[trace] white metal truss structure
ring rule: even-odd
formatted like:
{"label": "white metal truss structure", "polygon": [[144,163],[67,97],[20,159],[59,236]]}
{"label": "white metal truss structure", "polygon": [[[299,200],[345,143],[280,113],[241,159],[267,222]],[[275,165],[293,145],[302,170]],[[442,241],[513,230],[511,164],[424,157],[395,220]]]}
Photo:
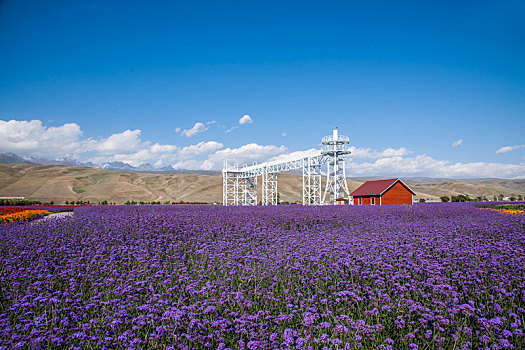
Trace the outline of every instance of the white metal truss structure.
{"label": "white metal truss structure", "polygon": [[318,205],[322,204],[321,199],[321,182],[322,174],[321,169],[323,162],[323,156],[310,157],[304,160],[305,162],[302,168],[303,174],[302,178],[303,182],[303,205]]}
{"label": "white metal truss structure", "polygon": [[235,171],[227,171],[225,167],[223,170],[223,205],[227,206],[232,205],[239,205],[239,173]]}
{"label": "white metal truss structure", "polygon": [[[223,205],[257,205],[257,177],[262,176],[262,205],[273,205],[278,204],[277,179],[277,173],[295,170],[302,170],[303,197],[302,205],[336,204],[336,200],[340,198],[349,199],[349,193],[346,181],[343,156],[351,152],[346,149],[349,142],[348,137],[338,135],[335,129],[333,135],[323,138],[323,151],[315,151],[301,157],[245,166],[240,168],[236,165],[231,167],[225,161],[223,169]],[[327,163],[327,178],[324,196],[322,195],[321,184],[323,174],[322,166]]]}
{"label": "white metal truss structure", "polygon": [[327,177],[323,199],[323,204],[337,204],[337,201],[341,199],[349,200],[350,194],[347,186],[345,170],[345,163],[344,156],[350,153],[348,149],[349,139],[347,136],[338,135],[338,130],[335,129],[332,136],[323,137],[322,142],[323,146],[322,153],[327,159]]}
{"label": "white metal truss structure", "polygon": [[273,205],[278,204],[277,185],[277,174],[281,172],[285,172],[293,170],[302,170],[303,180],[303,205],[317,205],[321,204],[321,167],[323,163],[323,155],[319,152],[314,152],[309,155],[299,158],[280,161],[270,162],[239,168],[238,166],[230,167],[225,162],[223,170],[223,205],[257,205],[257,177],[262,176],[262,205]]}
{"label": "white metal truss structure", "polygon": [[277,180],[277,173],[272,173],[265,171],[262,174],[262,181],[263,185],[262,192],[262,205],[274,205],[278,204]]}
{"label": "white metal truss structure", "polygon": [[240,178],[241,192],[241,202],[238,204],[245,205],[257,205],[257,176],[246,176],[243,173]]}

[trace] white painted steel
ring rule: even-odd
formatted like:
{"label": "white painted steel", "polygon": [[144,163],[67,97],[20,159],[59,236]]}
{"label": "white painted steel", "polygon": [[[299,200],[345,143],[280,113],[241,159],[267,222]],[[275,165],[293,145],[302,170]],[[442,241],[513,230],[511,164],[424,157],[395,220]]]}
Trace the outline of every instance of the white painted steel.
{"label": "white painted steel", "polygon": [[324,193],[322,201],[323,204],[337,204],[337,199],[344,199],[350,201],[350,193],[347,184],[345,170],[345,161],[343,157],[351,152],[348,149],[349,140],[348,136],[338,135],[338,130],[335,129],[332,136],[323,137],[322,142],[322,155],[326,157],[327,163],[326,181]]}
{"label": "white painted steel", "polygon": [[[273,205],[278,204],[277,197],[277,173],[295,170],[302,170],[303,194],[303,205],[336,204],[336,199],[341,198],[349,199],[349,193],[346,181],[344,162],[343,156],[350,153],[347,148],[350,138],[338,134],[336,128],[331,136],[322,137],[323,147],[321,151],[314,151],[306,156],[290,159],[286,159],[247,166],[239,168],[237,164],[230,166],[224,161],[223,174],[223,205],[257,205],[257,177],[262,176],[262,205]],[[323,164],[327,164],[327,178],[324,196],[321,191],[322,169]],[[346,194],[346,198],[339,195]]]}
{"label": "white painted steel", "polygon": [[262,175],[263,186],[262,191],[262,205],[274,205],[278,204],[277,179],[277,173],[271,173],[264,171]]}

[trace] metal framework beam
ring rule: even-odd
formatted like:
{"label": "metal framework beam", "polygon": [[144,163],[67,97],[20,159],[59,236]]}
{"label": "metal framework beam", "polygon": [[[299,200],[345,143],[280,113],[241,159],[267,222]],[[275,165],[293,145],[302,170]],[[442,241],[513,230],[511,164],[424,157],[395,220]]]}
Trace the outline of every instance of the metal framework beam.
{"label": "metal framework beam", "polygon": [[277,180],[277,173],[271,173],[264,171],[262,175],[262,182],[263,186],[262,191],[262,205],[274,205],[278,204]]}
{"label": "metal framework beam", "polygon": [[[257,177],[262,176],[262,205],[273,205],[278,204],[277,179],[277,173],[295,170],[302,170],[302,201],[303,205],[337,204],[338,200],[342,198],[349,200],[349,193],[346,180],[344,156],[350,153],[347,149],[348,137],[339,135],[335,129],[333,135],[322,138],[323,150],[315,151],[301,157],[245,166],[240,168],[236,165],[230,167],[226,161],[223,168],[223,205],[257,205]],[[323,195],[321,188],[322,176],[326,174],[327,179]],[[323,175],[322,168],[323,164],[327,164],[327,172]]]}
{"label": "metal framework beam", "polygon": [[323,146],[322,153],[326,158],[327,162],[327,168],[325,189],[322,202],[325,204],[337,204],[340,199],[350,200],[350,193],[348,189],[346,178],[344,156],[350,153],[347,147],[349,140],[347,136],[338,135],[338,130],[335,129],[332,136],[323,137],[322,142]]}
{"label": "metal framework beam", "polygon": [[319,152],[312,152],[311,155],[298,158],[264,163],[240,168],[236,166],[231,167],[225,162],[223,170],[223,205],[257,205],[257,177],[262,176],[262,205],[273,205],[278,204],[277,177],[277,173],[295,170],[301,170],[303,177],[303,205],[317,205],[321,204],[321,167],[324,161],[323,155]]}
{"label": "metal framework beam", "polygon": [[303,183],[303,205],[318,205],[322,204],[321,199],[321,174],[322,157],[316,157],[314,158],[305,158],[302,171],[304,172],[302,177]]}

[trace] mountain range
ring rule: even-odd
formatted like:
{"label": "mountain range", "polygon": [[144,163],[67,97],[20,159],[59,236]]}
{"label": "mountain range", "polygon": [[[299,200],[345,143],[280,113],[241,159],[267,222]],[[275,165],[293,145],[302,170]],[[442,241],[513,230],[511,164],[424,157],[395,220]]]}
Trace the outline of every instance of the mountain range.
{"label": "mountain range", "polygon": [[[0,197],[23,197],[28,200],[49,201],[60,203],[67,201],[88,201],[95,203],[104,201],[121,204],[127,201],[196,202],[222,203],[222,177],[219,171],[180,170],[162,171],[114,170],[74,165],[36,164],[24,158],[3,154],[0,158]],[[402,178],[416,193],[416,199],[424,199],[428,201],[439,201],[439,197],[464,194],[473,198],[486,196],[491,199],[496,195],[511,196],[525,195],[525,179],[477,179],[471,180],[416,178]],[[301,175],[285,173],[278,175],[278,190],[281,200],[290,202],[301,201],[302,191],[302,182]],[[368,179],[347,178],[350,191],[355,189]]]}
{"label": "mountain range", "polygon": [[116,170],[135,171],[139,172],[146,171],[154,171],[158,172],[167,171],[174,171],[173,167],[155,167],[150,164],[144,164],[138,167],[135,167],[127,163],[117,161],[113,162],[107,162],[99,164],[95,164],[91,162],[79,162],[78,160],[65,158],[52,160],[41,158],[27,157],[23,157],[11,152],[6,153],[0,153],[0,163],[9,164],[23,164],[46,165],[55,165],[78,166],[89,167],[110,170]]}

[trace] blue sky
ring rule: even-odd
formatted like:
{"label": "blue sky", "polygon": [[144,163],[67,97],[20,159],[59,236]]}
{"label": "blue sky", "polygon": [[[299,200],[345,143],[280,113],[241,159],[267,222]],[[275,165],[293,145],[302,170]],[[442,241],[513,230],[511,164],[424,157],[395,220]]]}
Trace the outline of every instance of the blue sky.
{"label": "blue sky", "polygon": [[[525,130],[525,2],[517,1],[350,2],[346,1],[228,2],[28,1],[3,0],[0,5],[0,152],[12,151],[19,154],[51,158],[70,157],[85,161],[123,161],[135,165],[148,163],[179,168],[221,168],[223,158],[240,162],[263,161],[284,154],[318,147],[320,139],[336,126],[350,138],[354,153],[349,164],[350,175],[368,176],[502,177],[525,177]],[[238,124],[242,116],[249,115],[252,123]]]}

